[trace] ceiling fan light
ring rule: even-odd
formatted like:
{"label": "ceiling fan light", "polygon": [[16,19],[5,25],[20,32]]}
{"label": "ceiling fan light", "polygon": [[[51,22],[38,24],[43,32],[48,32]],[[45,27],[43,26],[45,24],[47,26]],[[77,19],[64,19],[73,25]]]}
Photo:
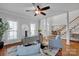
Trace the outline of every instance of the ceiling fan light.
{"label": "ceiling fan light", "polygon": [[35,11],[36,14],[40,14],[40,11]]}

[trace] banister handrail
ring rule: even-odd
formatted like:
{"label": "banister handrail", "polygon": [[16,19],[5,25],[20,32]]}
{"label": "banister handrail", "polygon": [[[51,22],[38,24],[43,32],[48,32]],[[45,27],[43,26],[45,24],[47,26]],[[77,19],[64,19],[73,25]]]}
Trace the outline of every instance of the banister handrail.
{"label": "banister handrail", "polygon": [[[76,18],[69,22],[70,25],[72,23],[79,18],[79,16],[76,17]],[[64,25],[62,29],[61,30],[61,31],[66,28],[66,25]],[[71,30],[75,27],[77,27],[79,24],[78,24],[72,28]],[[66,33],[65,31],[63,35]]]}
{"label": "banister handrail", "polygon": [[[79,16],[78,16],[73,20],[68,23],[70,24],[74,21],[79,18]],[[64,25],[62,29],[61,28],[61,32],[65,27],[66,29],[66,25]]]}
{"label": "banister handrail", "polygon": [[71,23],[79,18],[79,16],[76,17],[76,18],[69,22],[70,25]]}
{"label": "banister handrail", "polygon": [[72,29],[75,29],[78,25],[79,27],[79,22],[78,24],[71,28],[70,30],[72,31]]}
{"label": "banister handrail", "polygon": [[[70,25],[72,23],[79,18],[79,16],[76,17],[76,18],[69,22]],[[66,28],[66,25],[65,25],[60,29],[58,30],[59,32]],[[79,24],[75,25],[77,26],[71,27],[73,28],[69,30],[71,30],[78,26]],[[66,31],[62,34],[63,36],[66,32]]]}
{"label": "banister handrail", "polygon": [[65,24],[59,31],[62,31],[66,26]]}
{"label": "banister handrail", "polygon": [[[71,32],[73,28],[74,30],[78,25],[79,27],[79,24],[76,25],[70,29]],[[62,34],[63,36],[66,32],[66,31]]]}

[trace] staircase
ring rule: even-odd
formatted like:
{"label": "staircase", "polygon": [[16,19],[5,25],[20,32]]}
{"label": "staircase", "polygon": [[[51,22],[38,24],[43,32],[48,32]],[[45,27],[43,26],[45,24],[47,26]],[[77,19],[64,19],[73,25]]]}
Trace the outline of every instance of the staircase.
{"label": "staircase", "polygon": [[[76,18],[69,22],[70,35],[71,34],[71,40],[76,40],[76,41],[79,41],[79,16],[77,16]],[[66,38],[66,25],[59,26],[58,28],[57,25],[53,27],[55,31],[55,30],[61,32],[62,38]],[[55,27],[55,28],[54,27]],[[56,27],[57,27],[57,28]],[[57,30],[56,29],[57,29]]]}

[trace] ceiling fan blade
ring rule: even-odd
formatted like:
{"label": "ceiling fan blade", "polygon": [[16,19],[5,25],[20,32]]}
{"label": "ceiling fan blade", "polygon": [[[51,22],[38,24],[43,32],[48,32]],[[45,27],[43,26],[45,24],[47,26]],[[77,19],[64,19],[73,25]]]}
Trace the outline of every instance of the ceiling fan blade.
{"label": "ceiling fan blade", "polygon": [[24,10],[27,12],[32,11],[30,10]]}
{"label": "ceiling fan blade", "polygon": [[38,15],[36,14],[35,12],[34,16]]}
{"label": "ceiling fan blade", "polygon": [[37,8],[40,9],[39,5],[37,5]]}
{"label": "ceiling fan blade", "polygon": [[45,15],[47,14],[43,12],[39,12],[43,15]]}
{"label": "ceiling fan blade", "polygon": [[33,7],[36,8],[36,6],[37,8],[36,3],[32,3]]}
{"label": "ceiling fan blade", "polygon": [[35,3],[32,3],[33,6],[35,6]]}
{"label": "ceiling fan blade", "polygon": [[33,11],[35,10],[24,10],[27,12]]}
{"label": "ceiling fan blade", "polygon": [[42,11],[45,10],[50,9],[50,6],[47,6],[41,9]]}

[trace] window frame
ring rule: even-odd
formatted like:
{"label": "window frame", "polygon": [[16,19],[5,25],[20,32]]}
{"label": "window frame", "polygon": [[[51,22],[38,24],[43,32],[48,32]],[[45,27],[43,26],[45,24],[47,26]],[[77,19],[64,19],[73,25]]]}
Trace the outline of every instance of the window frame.
{"label": "window frame", "polygon": [[[9,26],[9,30],[7,31],[8,33],[8,38],[7,36],[8,40],[16,40],[18,37],[18,32],[17,34],[18,30],[18,22],[16,21],[8,20]],[[12,26],[13,24],[13,28],[15,28],[17,29],[11,29],[10,26],[10,22],[13,22]],[[12,37],[11,39],[10,32],[14,32],[12,34],[14,35],[12,36],[13,38]],[[14,25],[15,22],[16,26],[16,28]],[[14,33],[16,33],[16,37],[15,34]]]}
{"label": "window frame", "polygon": [[[35,33],[36,32],[36,24],[33,23],[31,24],[30,24],[30,34],[31,36],[34,36],[36,33]],[[33,25],[34,25],[34,26]],[[33,26],[33,27],[32,26]],[[34,27],[34,28],[33,28]]]}

